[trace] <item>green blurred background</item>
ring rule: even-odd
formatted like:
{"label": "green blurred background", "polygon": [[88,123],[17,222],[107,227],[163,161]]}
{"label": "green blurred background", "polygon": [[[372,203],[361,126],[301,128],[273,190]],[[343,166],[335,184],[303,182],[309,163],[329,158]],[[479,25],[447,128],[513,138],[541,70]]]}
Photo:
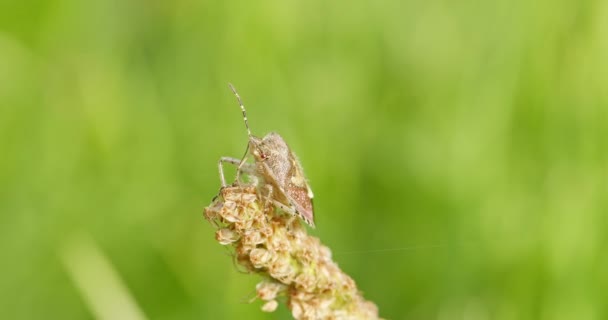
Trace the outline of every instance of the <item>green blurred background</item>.
{"label": "green blurred background", "polygon": [[397,319],[608,319],[608,107],[608,2],[604,1],[276,1],[76,1],[4,1],[0,3],[0,245],[0,311],[2,319],[79,319],[104,318],[195,319],[289,319],[284,305],[274,314],[262,314],[259,302],[247,303],[259,278],[237,272],[227,251],[214,241],[214,228],[202,218],[202,209],[218,191],[217,159],[223,155],[241,157],[246,145],[246,134],[238,107],[226,83],[233,82],[246,103],[253,133],[280,132],[301,159],[315,194],[317,229],[311,232],[332,248],[337,263],[354,278],[366,297],[378,304],[382,317]]}

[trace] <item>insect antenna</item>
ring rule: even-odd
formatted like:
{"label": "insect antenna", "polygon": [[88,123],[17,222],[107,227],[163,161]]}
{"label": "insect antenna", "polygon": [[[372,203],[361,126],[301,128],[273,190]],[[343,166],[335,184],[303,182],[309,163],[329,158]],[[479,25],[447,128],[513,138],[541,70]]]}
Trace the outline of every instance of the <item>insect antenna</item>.
{"label": "insect antenna", "polygon": [[[253,136],[249,127],[248,122],[246,111],[239,94],[238,93],[235,88],[231,83],[228,83],[229,87],[232,91],[236,97],[239,105],[241,109],[244,121],[247,131],[250,142],[251,142]],[[249,148],[249,143],[248,143],[244,154],[237,168],[236,177],[235,176],[235,181],[239,181],[241,170],[247,159]]]}
{"label": "insect antenna", "polygon": [[248,134],[251,138],[252,135],[248,122],[246,111],[241,99],[238,93],[234,87],[230,82],[228,85],[236,97],[242,112],[243,117]]}

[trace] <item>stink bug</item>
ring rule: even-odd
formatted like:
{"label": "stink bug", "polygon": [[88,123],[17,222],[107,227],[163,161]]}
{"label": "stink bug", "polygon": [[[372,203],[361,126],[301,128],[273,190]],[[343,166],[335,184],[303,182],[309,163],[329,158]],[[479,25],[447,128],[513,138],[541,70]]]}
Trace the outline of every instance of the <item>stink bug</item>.
{"label": "stink bug", "polygon": [[[238,184],[241,172],[247,173],[259,178],[263,179],[263,187],[267,189],[267,200],[286,212],[300,217],[314,229],[313,194],[304,175],[302,167],[294,153],[290,149],[284,140],[278,133],[270,132],[262,138],[254,137],[249,127],[245,108],[235,88],[230,84],[228,85],[235,95],[241,109],[249,140],[246,152],[242,160],[230,157],[221,157],[218,164],[222,188],[226,187],[226,182],[223,171],[223,163],[230,163],[238,166],[235,180]],[[246,163],[249,153],[253,156],[255,164]]]}

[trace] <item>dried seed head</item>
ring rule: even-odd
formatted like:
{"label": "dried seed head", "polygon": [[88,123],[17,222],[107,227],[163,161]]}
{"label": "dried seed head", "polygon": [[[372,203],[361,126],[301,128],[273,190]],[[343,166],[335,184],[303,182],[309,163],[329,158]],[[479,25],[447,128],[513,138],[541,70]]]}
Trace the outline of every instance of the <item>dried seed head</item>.
{"label": "dried seed head", "polygon": [[227,228],[223,228],[216,231],[216,239],[221,245],[225,245],[230,244],[236,241],[239,237],[237,233]]}
{"label": "dried seed head", "polygon": [[257,245],[265,242],[265,240],[260,232],[256,230],[249,230],[243,234],[242,240],[244,245],[250,245],[255,247]]}
{"label": "dried seed head", "polygon": [[274,278],[279,279],[285,279],[281,282],[285,282],[289,279],[295,277],[296,271],[291,264],[291,257],[286,254],[277,252],[276,258],[272,262],[268,267],[268,271],[270,275]]}
{"label": "dried seed head", "polygon": [[267,301],[273,300],[277,297],[280,292],[285,292],[287,287],[283,284],[277,282],[269,281],[263,281],[256,285],[257,296],[262,300]]}
{"label": "dried seed head", "polygon": [[204,211],[203,215],[205,219],[211,222],[219,218],[218,212],[211,207],[208,207],[204,209]]}
{"label": "dried seed head", "polygon": [[306,292],[313,292],[316,288],[316,283],[317,279],[316,279],[315,275],[314,275],[310,273],[300,273],[295,279],[295,284],[297,288],[302,290]]}
{"label": "dried seed head", "polygon": [[262,248],[254,248],[249,252],[250,259],[255,268],[259,268],[266,267],[270,263],[272,256],[273,258],[273,254],[267,250]]}
{"label": "dried seed head", "polygon": [[264,206],[264,200],[259,198],[255,188],[239,187],[227,187],[221,190],[220,196],[205,210],[205,216],[211,223],[223,226],[216,231],[216,240],[223,245],[231,245],[235,251],[235,261],[248,272],[261,274],[265,279],[256,286],[257,297],[265,302],[261,309],[270,313],[279,305],[276,299],[280,296],[287,296],[287,305],[296,319],[378,319],[378,310],[374,304],[363,299],[352,278],[345,274],[331,259],[331,251],[316,238],[306,234],[306,230],[297,223],[293,224],[292,217],[279,214],[269,206]]}
{"label": "dried seed head", "polygon": [[265,312],[273,312],[277,309],[278,305],[278,303],[276,300],[272,300],[267,302],[262,306],[261,310]]}

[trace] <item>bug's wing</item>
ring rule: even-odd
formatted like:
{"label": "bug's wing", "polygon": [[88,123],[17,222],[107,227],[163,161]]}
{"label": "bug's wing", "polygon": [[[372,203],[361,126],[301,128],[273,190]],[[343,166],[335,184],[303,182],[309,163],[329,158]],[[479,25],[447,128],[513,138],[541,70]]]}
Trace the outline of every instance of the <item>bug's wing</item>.
{"label": "bug's wing", "polygon": [[308,185],[299,162],[293,153],[289,151],[287,155],[287,159],[288,166],[281,166],[267,162],[258,162],[258,171],[264,178],[266,182],[272,184],[276,198],[274,199],[294,209],[297,215],[301,217],[310,226],[314,227],[314,217],[312,199],[313,194]]}
{"label": "bug's wing", "polygon": [[263,177],[266,183],[270,183],[273,187],[275,192],[279,197],[277,201],[285,203],[286,205],[290,203],[287,202],[288,197],[281,183],[271,167],[266,162],[262,162],[258,164],[259,171]]}
{"label": "bug's wing", "polygon": [[295,207],[298,214],[306,223],[313,227],[314,227],[314,214],[312,202],[312,199],[307,196],[307,188],[300,188],[296,187],[295,189],[290,187],[286,191],[290,200]]}
{"label": "bug's wing", "polygon": [[314,212],[312,200],[313,195],[307,182],[300,164],[292,153],[292,165],[289,173],[285,179],[284,184],[286,186],[284,191],[292,204],[298,213],[305,222],[314,228]]}

